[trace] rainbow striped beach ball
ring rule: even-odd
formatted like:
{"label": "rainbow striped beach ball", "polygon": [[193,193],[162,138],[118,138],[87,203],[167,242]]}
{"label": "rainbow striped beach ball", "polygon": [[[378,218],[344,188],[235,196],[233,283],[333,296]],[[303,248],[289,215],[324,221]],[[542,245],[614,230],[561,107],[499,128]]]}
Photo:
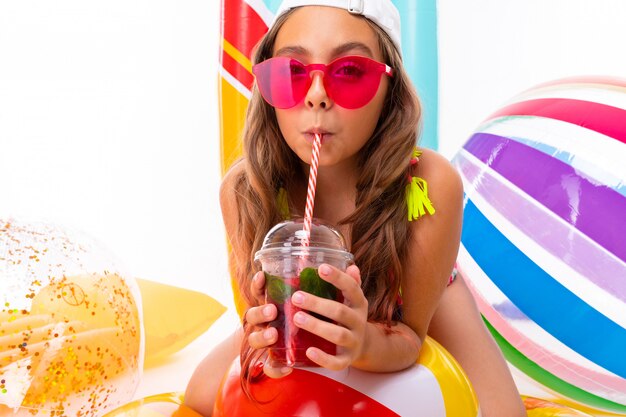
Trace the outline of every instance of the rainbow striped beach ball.
{"label": "rainbow striped beach ball", "polygon": [[560,80],[540,85],[519,95],[484,121],[456,155],[453,162],[463,178],[465,190],[464,224],[459,261],[460,270],[474,293],[486,323],[511,365],[519,371],[520,378],[560,401],[583,406],[588,410],[600,410],[626,415],[626,80],[606,77],[580,77]]}

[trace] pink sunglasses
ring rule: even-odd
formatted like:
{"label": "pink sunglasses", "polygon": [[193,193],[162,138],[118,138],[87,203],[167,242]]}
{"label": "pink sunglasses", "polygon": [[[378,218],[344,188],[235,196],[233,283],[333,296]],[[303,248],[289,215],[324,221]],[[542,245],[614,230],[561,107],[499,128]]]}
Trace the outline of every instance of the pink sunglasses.
{"label": "pink sunglasses", "polygon": [[337,59],[328,64],[312,64],[306,65],[295,59],[287,57],[279,57],[271,58],[253,66],[252,70],[256,78],[258,87],[265,101],[275,108],[288,109],[303,101],[312,83],[311,72],[320,70],[324,75],[323,79],[324,87],[329,98],[342,107],[349,109],[356,109],[364,106],[371,101],[377,92],[382,74],[393,76],[391,68],[387,65],[362,56],[346,56]]}

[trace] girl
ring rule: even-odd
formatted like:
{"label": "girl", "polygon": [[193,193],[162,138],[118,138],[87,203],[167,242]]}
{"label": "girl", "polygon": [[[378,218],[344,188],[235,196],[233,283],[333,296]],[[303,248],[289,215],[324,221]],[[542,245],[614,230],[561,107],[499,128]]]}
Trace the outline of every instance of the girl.
{"label": "girl", "polygon": [[[319,268],[320,276],[343,292],[343,304],[301,292],[295,292],[291,301],[306,311],[320,314],[338,323],[330,324],[302,311],[293,316],[296,325],[338,345],[336,356],[309,347],[307,356],[322,367],[339,370],[350,366],[374,372],[398,371],[415,363],[426,334],[441,342],[460,363],[475,387],[484,417],[525,415],[521,400],[499,350],[487,332],[462,277],[450,282],[460,240],[462,212],[462,187],[459,176],[445,159],[432,151],[415,149],[421,112],[416,93],[403,69],[400,51],[399,15],[390,0],[285,0],[269,32],[259,44],[254,57],[256,84],[248,109],[244,139],[244,157],[230,169],[223,182],[220,196],[225,226],[232,246],[230,262],[249,308],[244,317],[244,326],[208,355],[197,368],[186,391],[185,403],[205,415],[210,415],[221,378],[238,353],[248,358],[277,341],[277,330],[265,325],[278,314],[272,304],[263,305],[264,276],[254,268],[253,257],[268,230],[289,215],[301,215],[305,206],[307,182],[313,137],[320,133],[322,140],[314,215],[338,228],[349,243],[356,262],[345,273],[326,265]],[[263,372],[270,377],[284,377],[291,368],[272,368],[266,361]]]}

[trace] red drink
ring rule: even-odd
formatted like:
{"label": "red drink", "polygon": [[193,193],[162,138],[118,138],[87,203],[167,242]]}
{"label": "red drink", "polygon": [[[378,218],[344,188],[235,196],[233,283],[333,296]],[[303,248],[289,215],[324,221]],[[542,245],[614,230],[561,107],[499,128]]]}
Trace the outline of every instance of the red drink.
{"label": "red drink", "polygon": [[[278,367],[285,366],[319,366],[306,357],[306,351],[308,347],[314,346],[332,355],[336,354],[336,345],[314,334],[299,328],[293,322],[293,317],[301,309],[291,303],[291,295],[298,290],[309,292],[324,298],[338,300],[341,294],[335,287],[319,278],[316,269],[306,267],[300,275],[304,275],[305,285],[300,286],[301,278],[297,276],[284,279],[276,276],[266,274],[266,302],[277,306],[277,318],[268,325],[277,328],[278,338],[275,344],[269,349],[269,356],[272,366]],[[332,321],[324,317],[314,313],[309,313],[322,320]]]}
{"label": "red drink", "polygon": [[[319,277],[317,267],[322,264],[329,264],[344,272],[354,258],[347,250],[343,236],[335,229],[329,226],[313,223],[310,234],[306,240],[301,220],[282,222],[273,228],[267,234],[262,247],[255,255],[255,260],[265,273],[266,302],[277,305],[278,314],[276,320],[268,324],[278,330],[278,341],[269,347],[269,361],[274,367],[291,366],[318,366],[307,358],[305,353],[308,347],[314,346],[332,355],[336,354],[336,346],[329,341],[297,327],[293,321],[294,315],[301,309],[291,304],[291,297],[295,291],[302,291],[323,298],[343,302],[342,294],[331,284]],[[322,320],[331,321],[320,315],[308,313]]]}

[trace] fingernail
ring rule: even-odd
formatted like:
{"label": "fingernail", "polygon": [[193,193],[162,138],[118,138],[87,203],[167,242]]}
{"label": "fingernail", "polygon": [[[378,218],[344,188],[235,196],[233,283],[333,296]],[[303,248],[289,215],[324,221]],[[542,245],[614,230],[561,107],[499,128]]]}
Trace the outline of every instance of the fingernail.
{"label": "fingernail", "polygon": [[271,317],[272,313],[272,309],[271,305],[267,305],[263,308],[262,312],[265,317]]}
{"label": "fingernail", "polygon": [[282,367],[280,370],[280,371],[282,374],[286,374],[290,372],[291,372],[292,368],[288,367]]}
{"label": "fingernail", "polygon": [[304,301],[304,295],[300,292],[295,292],[292,296],[292,302],[297,305],[301,305]]}
{"label": "fingernail", "polygon": [[331,269],[328,265],[322,264],[324,265],[319,266],[318,270],[320,274],[324,275],[328,275],[331,273]]}
{"label": "fingernail", "polygon": [[304,313],[300,312],[299,312],[294,315],[294,322],[297,324],[303,324],[305,323],[307,318],[306,317]]}
{"label": "fingernail", "polygon": [[270,340],[273,338],[273,331],[272,333],[271,329],[266,329],[263,333],[264,338],[269,341]]}

